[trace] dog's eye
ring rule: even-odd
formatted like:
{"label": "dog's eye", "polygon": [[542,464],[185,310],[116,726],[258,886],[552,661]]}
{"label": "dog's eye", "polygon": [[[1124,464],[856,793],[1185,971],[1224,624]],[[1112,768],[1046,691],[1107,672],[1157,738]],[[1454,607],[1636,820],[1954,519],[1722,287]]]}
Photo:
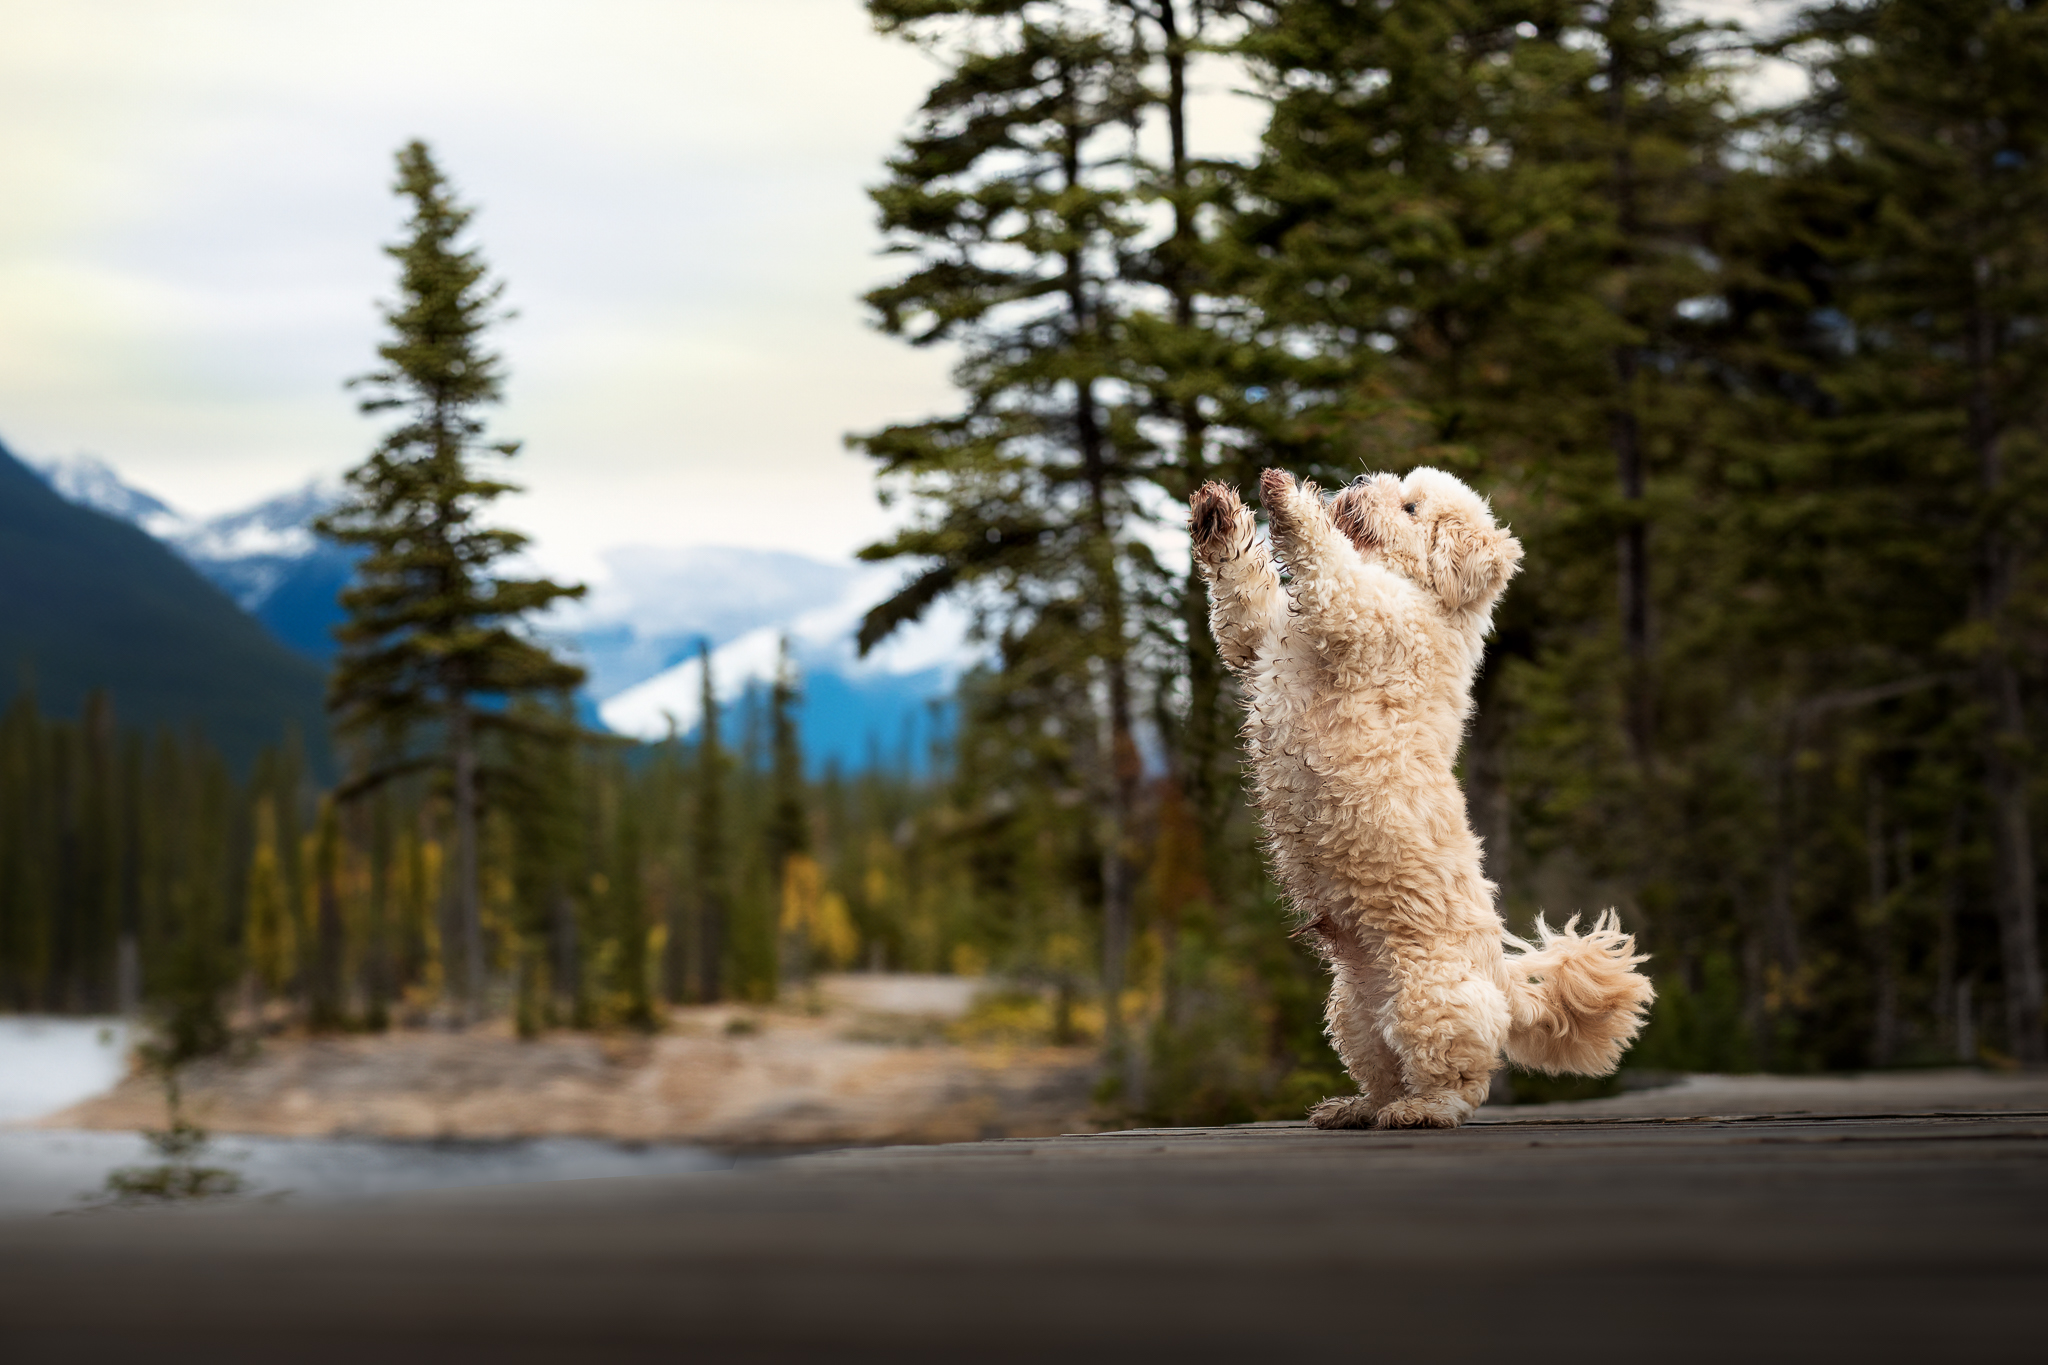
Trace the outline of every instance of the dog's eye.
{"label": "dog's eye", "polygon": [[1411,502],[1403,505],[1403,511],[1411,516],[1416,513],[1417,507],[1416,503]]}

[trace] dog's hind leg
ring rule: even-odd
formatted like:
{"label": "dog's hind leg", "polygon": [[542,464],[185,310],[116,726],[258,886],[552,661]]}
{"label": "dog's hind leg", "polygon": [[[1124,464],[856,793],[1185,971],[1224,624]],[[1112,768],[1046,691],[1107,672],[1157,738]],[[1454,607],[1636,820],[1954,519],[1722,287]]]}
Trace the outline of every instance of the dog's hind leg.
{"label": "dog's hind leg", "polygon": [[1269,548],[1257,539],[1253,517],[1234,490],[1213,481],[1202,486],[1190,499],[1189,529],[1194,556],[1210,589],[1210,625],[1225,665],[1240,672],[1249,670],[1262,655],[1271,655],[1270,639],[1285,612],[1285,596]]}
{"label": "dog's hind leg", "polygon": [[1469,955],[1441,942],[1425,943],[1389,935],[1382,954],[1390,973],[1391,991],[1381,1011],[1382,1031],[1400,1067],[1403,1095],[1381,1108],[1372,1122],[1376,1128],[1458,1127],[1485,1099],[1511,1020],[1506,997],[1495,983],[1477,970]]}
{"label": "dog's hind leg", "polygon": [[1322,1128],[1371,1128],[1379,1111],[1403,1093],[1401,1067],[1378,1022],[1387,996],[1385,979],[1352,929],[1323,916],[1310,926],[1333,973],[1332,987],[1325,1011],[1327,1033],[1345,1068],[1360,1089],[1357,1095],[1326,1098],[1309,1112],[1310,1123]]}

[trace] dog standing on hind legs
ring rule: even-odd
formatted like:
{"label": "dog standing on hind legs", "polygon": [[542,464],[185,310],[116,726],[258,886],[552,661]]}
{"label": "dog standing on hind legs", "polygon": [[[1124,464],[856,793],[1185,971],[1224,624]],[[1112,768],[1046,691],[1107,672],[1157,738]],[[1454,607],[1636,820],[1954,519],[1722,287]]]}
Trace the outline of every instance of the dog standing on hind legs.
{"label": "dog standing on hind legs", "polygon": [[1210,594],[1212,628],[1224,663],[1241,678],[1248,713],[1244,734],[1275,872],[1332,972],[1327,1031],[1361,1093],[1323,1101],[1310,1116],[1319,1127],[1457,1127],[1483,1100],[1501,1056],[1534,1070],[1607,1075],[1638,1031],[1654,992],[1611,910],[1581,935],[1576,917],[1559,932],[1539,921],[1536,945],[1506,934],[1453,771],[1493,606],[1520,564],[1522,548],[1467,486],[1446,472],[1420,467],[1404,478],[1364,476],[1326,503],[1316,488],[1271,469],[1260,480],[1272,546],[1259,542],[1250,513],[1233,490],[1210,482],[1191,497],[1190,537]]}

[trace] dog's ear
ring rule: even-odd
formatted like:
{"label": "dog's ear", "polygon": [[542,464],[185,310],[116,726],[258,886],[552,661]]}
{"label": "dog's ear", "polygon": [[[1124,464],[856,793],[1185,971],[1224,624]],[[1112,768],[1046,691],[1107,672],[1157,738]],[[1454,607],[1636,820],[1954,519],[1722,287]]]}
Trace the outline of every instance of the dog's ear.
{"label": "dog's ear", "polygon": [[1429,556],[1430,577],[1446,608],[1453,612],[1489,609],[1518,569],[1523,553],[1521,545],[1507,529],[1495,526],[1483,512],[1475,516],[1464,508],[1446,511],[1434,520]]}

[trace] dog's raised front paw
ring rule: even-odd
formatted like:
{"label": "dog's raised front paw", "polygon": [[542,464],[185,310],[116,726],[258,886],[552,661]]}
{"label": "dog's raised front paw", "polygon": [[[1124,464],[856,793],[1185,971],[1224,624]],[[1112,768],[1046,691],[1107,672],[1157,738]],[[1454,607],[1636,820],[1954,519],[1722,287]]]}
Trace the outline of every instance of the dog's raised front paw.
{"label": "dog's raised front paw", "polygon": [[1278,549],[1291,544],[1325,514],[1320,490],[1314,482],[1305,480],[1298,482],[1285,469],[1267,468],[1260,477],[1260,497]]}
{"label": "dog's raised front paw", "polygon": [[1293,476],[1283,469],[1270,467],[1262,471],[1259,482],[1260,499],[1269,516],[1286,516],[1290,501],[1297,491],[1297,486]]}
{"label": "dog's raised front paw", "polygon": [[1240,539],[1248,539],[1243,533],[1243,524],[1248,516],[1235,490],[1213,480],[1200,487],[1190,498],[1189,534],[1196,554],[1209,561],[1225,559],[1240,551]]}
{"label": "dog's raised front paw", "polygon": [[1377,1107],[1366,1096],[1328,1097],[1310,1111],[1309,1120],[1313,1126],[1325,1129],[1368,1128],[1373,1126]]}
{"label": "dog's raised front paw", "polygon": [[1406,1097],[1382,1107],[1371,1121],[1375,1129],[1454,1128],[1461,1125],[1469,1114],[1471,1106],[1457,1096],[1446,1094],[1423,1097]]}

